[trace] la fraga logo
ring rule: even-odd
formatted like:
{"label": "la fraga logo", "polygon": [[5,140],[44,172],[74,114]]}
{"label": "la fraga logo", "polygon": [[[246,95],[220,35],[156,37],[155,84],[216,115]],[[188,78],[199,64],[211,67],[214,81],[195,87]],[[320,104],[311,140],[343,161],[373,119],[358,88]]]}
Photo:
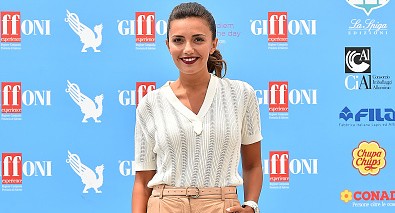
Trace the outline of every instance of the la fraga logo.
{"label": "la fraga logo", "polygon": [[156,82],[136,82],[136,89],[134,90],[118,90],[119,96],[118,94],[119,103],[123,106],[128,106],[133,105],[137,107],[142,98],[149,92],[150,92],[156,89]]}

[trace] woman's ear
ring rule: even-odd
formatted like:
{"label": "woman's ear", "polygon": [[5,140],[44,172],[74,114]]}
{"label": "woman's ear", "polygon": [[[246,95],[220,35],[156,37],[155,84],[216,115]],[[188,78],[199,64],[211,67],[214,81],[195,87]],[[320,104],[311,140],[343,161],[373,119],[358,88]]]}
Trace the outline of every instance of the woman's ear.
{"label": "woman's ear", "polygon": [[169,42],[167,38],[165,42],[167,47],[170,53],[170,51]]}
{"label": "woman's ear", "polygon": [[218,38],[215,38],[212,42],[212,48],[211,46],[210,54],[213,54],[214,52],[217,48],[218,42]]}

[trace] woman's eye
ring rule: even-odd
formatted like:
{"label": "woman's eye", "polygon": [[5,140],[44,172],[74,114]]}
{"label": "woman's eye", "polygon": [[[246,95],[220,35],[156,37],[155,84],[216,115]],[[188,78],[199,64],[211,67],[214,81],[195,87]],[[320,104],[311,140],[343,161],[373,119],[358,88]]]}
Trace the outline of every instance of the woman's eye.
{"label": "woman's eye", "polygon": [[174,43],[178,43],[182,42],[182,39],[180,38],[174,38],[173,41]]}
{"label": "woman's eye", "polygon": [[196,40],[194,41],[199,42],[203,42],[205,40],[202,38],[198,37],[194,39]]}

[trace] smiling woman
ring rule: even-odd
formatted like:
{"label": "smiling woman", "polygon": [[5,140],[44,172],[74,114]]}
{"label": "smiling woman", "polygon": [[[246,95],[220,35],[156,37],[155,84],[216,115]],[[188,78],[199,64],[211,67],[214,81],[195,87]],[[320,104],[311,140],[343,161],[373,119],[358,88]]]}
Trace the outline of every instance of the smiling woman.
{"label": "smiling woman", "polygon": [[[262,170],[260,150],[261,134],[259,108],[254,89],[248,83],[224,78],[222,71],[226,64],[217,48],[216,25],[212,14],[198,3],[182,3],[174,8],[169,18],[166,45],[180,75],[177,80],[168,82],[160,88],[147,94],[140,102],[136,112],[135,146],[136,172],[132,202],[132,213],[166,213],[187,212],[194,213],[207,212],[214,213],[233,212],[246,213],[259,212],[257,204],[262,185]],[[240,205],[236,191],[236,186],[244,184],[244,204]],[[239,158],[242,158],[243,179],[238,172]]]}

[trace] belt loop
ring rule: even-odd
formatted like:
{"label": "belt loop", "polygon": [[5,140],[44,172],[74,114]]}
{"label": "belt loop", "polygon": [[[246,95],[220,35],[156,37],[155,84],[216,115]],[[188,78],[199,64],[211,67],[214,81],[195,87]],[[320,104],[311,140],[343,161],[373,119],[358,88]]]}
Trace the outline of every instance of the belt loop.
{"label": "belt loop", "polygon": [[160,196],[159,194],[159,199],[163,199],[163,193],[165,186],[166,185],[162,184],[160,186],[159,184]]}
{"label": "belt loop", "polygon": [[224,201],[225,199],[225,188],[223,187],[221,187],[221,200]]}

